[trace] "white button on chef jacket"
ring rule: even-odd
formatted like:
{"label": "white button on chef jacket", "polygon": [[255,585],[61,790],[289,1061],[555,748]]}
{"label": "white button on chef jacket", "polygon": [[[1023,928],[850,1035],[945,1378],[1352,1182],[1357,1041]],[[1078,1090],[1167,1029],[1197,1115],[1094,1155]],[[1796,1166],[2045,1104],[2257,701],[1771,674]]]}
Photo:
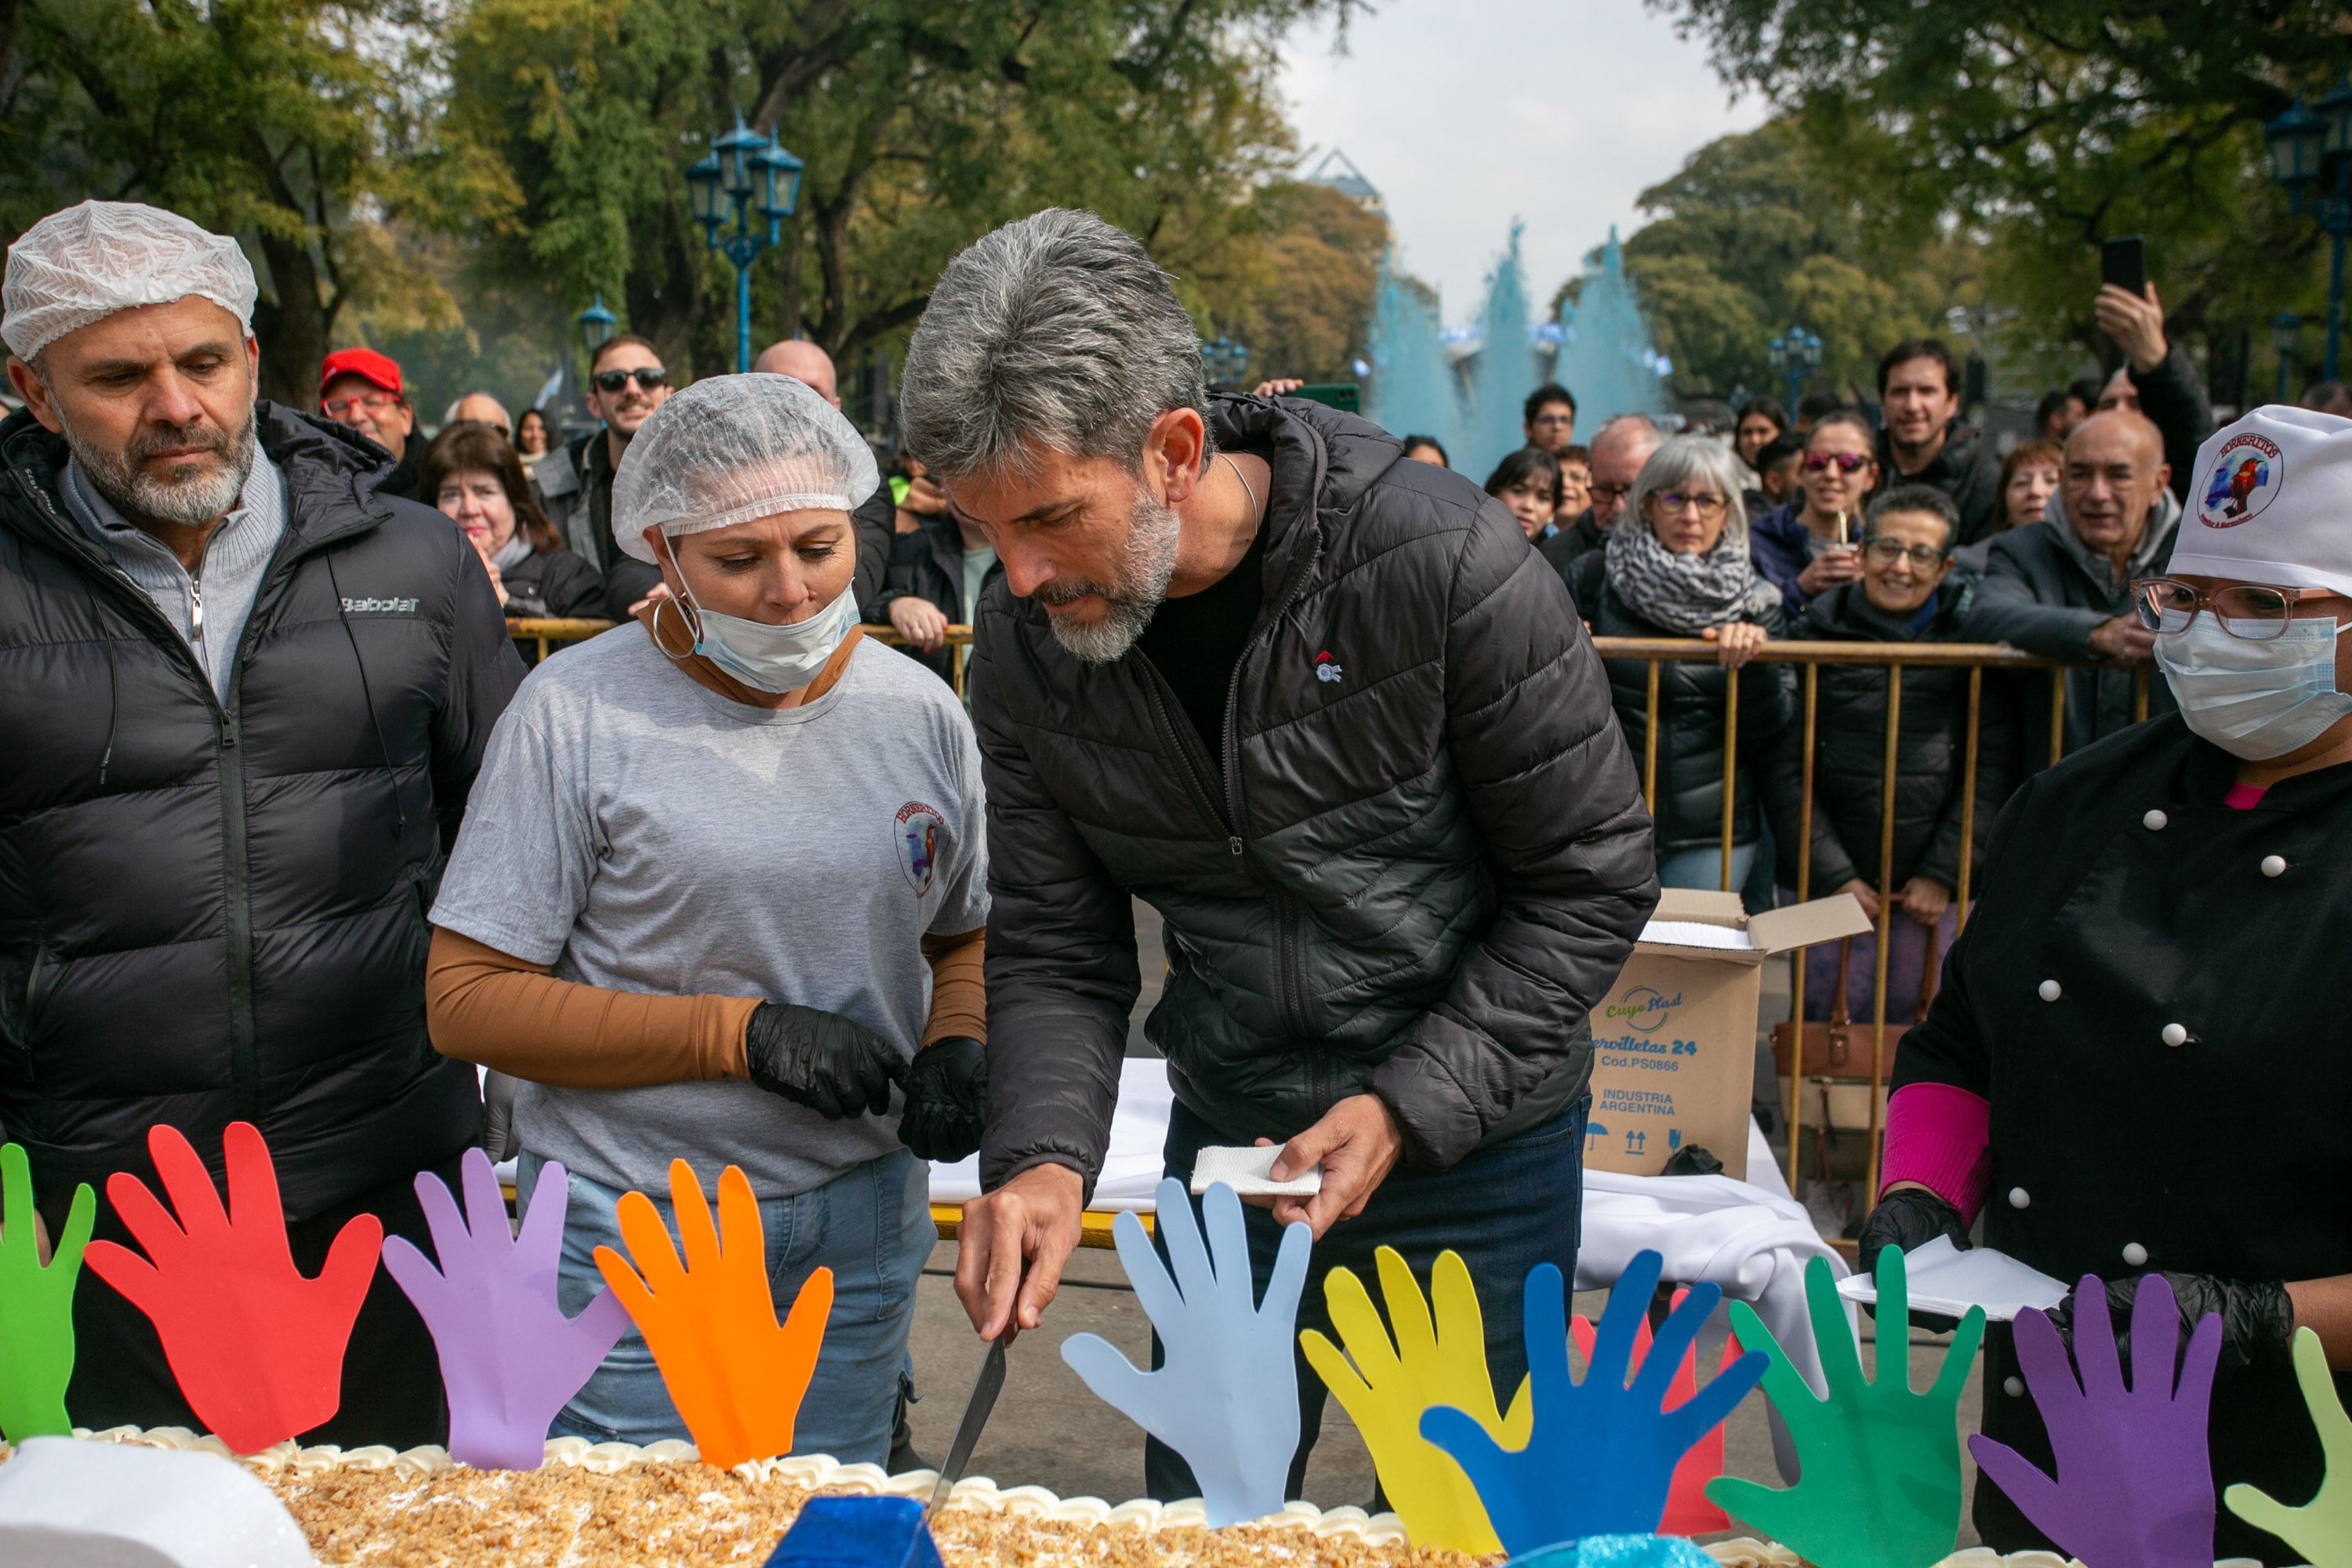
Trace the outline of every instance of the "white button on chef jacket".
{"label": "white button on chef jacket", "polygon": [[2062,985],[2054,979],[2044,979],[2038,987],[2038,994],[2044,1002],[2054,1002],[2060,999],[2062,993]]}
{"label": "white button on chef jacket", "polygon": [[2140,1243],[2133,1242],[2126,1245],[2122,1249],[2121,1256],[2126,1265],[2133,1268],[2144,1267],[2148,1260],[2148,1252]]}
{"label": "white button on chef jacket", "polygon": [[2168,825],[2168,818],[2166,813],[2161,810],[2153,809],[2145,814],[2143,820],[2144,826],[2152,831],[2162,830]]}

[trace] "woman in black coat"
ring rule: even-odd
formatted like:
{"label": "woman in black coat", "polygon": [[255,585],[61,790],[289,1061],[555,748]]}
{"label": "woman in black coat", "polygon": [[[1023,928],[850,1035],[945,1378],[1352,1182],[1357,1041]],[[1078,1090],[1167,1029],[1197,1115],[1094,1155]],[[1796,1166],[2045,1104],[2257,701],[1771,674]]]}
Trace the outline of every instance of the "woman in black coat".
{"label": "woman in black coat", "polygon": [[[1892,928],[1887,1016],[1903,1022],[1916,1016],[1926,953],[1946,950],[1956,934],[1968,720],[1969,670],[1958,668],[1906,669],[1897,746],[1890,885],[1905,921]],[[1910,484],[1885,492],[1868,510],[1860,581],[1838,584],[1809,602],[1794,625],[1796,640],[1897,644],[1955,642],[1975,581],[1951,565],[1958,516],[1949,498],[1934,487]],[[1888,678],[1880,666],[1823,665],[1818,678],[1809,892],[1849,892],[1876,920],[1885,804],[1885,755]],[[2010,709],[1990,691],[1981,699],[1972,833],[1976,868],[2014,775]],[[1807,1016],[1828,1018],[1841,960],[1839,944],[1822,944],[1808,952]],[[1869,1017],[1874,973],[1874,936],[1854,938],[1846,969],[1850,1015]],[[1801,769],[1802,727],[1786,732],[1790,768]],[[1781,848],[1783,880],[1794,885],[1794,840]]]}
{"label": "woman in black coat", "polygon": [[445,426],[427,450],[420,467],[420,496],[461,527],[480,554],[509,618],[599,616],[603,614],[603,578],[595,566],[565,546],[535,501],[517,455],[496,427],[467,420]]}
{"label": "woman in black coat", "polygon": [[[1677,437],[1661,445],[1644,465],[1604,546],[1578,558],[1570,570],[1570,592],[1595,637],[1706,639],[1719,645],[1717,663],[1672,661],[1661,665],[1654,814],[1662,886],[1740,889],[1754,864],[1762,828],[1757,800],[1760,793],[1778,831],[1792,833],[1798,793],[1780,737],[1794,715],[1790,669],[1779,664],[1748,668],[1740,678],[1731,864],[1726,883],[1721,850],[1724,777],[1724,723],[1729,671],[1741,668],[1782,626],[1780,592],[1756,574],[1749,558],[1738,465],[1728,450],[1706,437]],[[1648,756],[1647,661],[1612,658],[1607,662],[1615,710],[1635,760]]]}

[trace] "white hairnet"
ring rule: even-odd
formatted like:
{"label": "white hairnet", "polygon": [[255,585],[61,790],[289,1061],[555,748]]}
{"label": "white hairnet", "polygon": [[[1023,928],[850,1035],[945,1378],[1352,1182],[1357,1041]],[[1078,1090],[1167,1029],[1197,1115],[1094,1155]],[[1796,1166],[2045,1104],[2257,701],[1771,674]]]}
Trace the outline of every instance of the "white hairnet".
{"label": "white hairnet", "polygon": [[646,563],[656,559],[642,535],[647,526],[658,526],[668,536],[704,531],[793,510],[824,509],[852,512],[878,489],[878,473],[871,451],[849,420],[804,383],[778,374],[748,374],[703,378],[669,397],[639,426],[614,475],[611,510],[615,542],[625,554]]}
{"label": "white hairnet", "polygon": [[56,339],[124,309],[170,303],[193,295],[209,300],[236,316],[248,332],[258,289],[250,264],[234,238],[211,233],[175,213],[141,204],[88,200],[41,219],[8,247],[4,282],[0,282],[0,338],[16,357],[29,360]]}

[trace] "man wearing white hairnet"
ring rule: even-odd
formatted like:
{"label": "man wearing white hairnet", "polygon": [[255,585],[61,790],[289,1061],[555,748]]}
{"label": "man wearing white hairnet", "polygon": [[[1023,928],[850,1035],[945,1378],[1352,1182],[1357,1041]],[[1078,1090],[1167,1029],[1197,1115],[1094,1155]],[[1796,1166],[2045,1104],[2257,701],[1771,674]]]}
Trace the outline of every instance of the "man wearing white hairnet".
{"label": "man wearing white hairnet", "polygon": [[[499,727],[433,915],[428,1011],[436,1047],[517,1078],[522,1192],[555,1162],[570,1175],[560,1295],[571,1313],[604,1287],[597,1246],[621,1250],[622,1194],[670,1193],[673,1160],[708,1178],[731,1165],[748,1177],[770,1244],[767,1281],[780,1312],[830,1289],[823,1352],[799,1407],[775,1400],[753,1441],[907,1468],[919,1462],[894,1438],[917,1277],[934,1242],[923,1159],[961,1160],[978,1147],[986,1081],[980,975],[988,900],[979,759],[968,719],[948,687],[858,633],[851,510],[878,482],[863,438],[819,394],[792,377],[753,374],[708,378],[675,395],[644,422],[621,461],[612,493],[614,542],[628,558],[657,567],[668,590],[625,626],[538,668]],[[691,1434],[642,1337],[631,1332],[555,1420],[555,1434],[644,1443]]]}
{"label": "man wearing white hairnet", "polygon": [[[0,1134],[27,1150],[41,1217],[54,1234],[78,1184],[125,1171],[152,1183],[146,1133],[157,1122],[179,1128],[217,1173],[226,1123],[256,1123],[272,1150],[295,1264],[310,1276],[346,1218],[373,1212],[394,1234],[425,1234],[410,1183],[420,1167],[449,1171],[481,1125],[475,1074],[431,1051],[423,1018],[424,912],[489,731],[523,673],[486,576],[463,534],[436,511],[373,493],[386,455],[346,427],[256,400],[253,273],[236,242],[144,205],[89,202],[42,219],[9,248],[0,300],[9,380],[27,406],[0,428]],[[446,1426],[431,1339],[388,1279],[375,1280],[350,1342],[339,1413],[309,1440],[404,1445],[437,1441]],[[67,1410],[78,1426],[196,1424],[146,1318],[103,1283],[86,1278],[76,1296],[77,1355]],[[124,1240],[110,1205],[99,1229]]]}

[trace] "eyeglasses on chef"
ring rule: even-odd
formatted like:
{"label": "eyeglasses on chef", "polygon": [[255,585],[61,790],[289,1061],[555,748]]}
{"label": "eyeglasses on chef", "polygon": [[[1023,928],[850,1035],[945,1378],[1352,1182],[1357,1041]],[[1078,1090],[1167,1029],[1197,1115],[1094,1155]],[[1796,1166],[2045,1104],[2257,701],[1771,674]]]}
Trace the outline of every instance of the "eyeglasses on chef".
{"label": "eyeglasses on chef", "polygon": [[608,394],[620,393],[634,376],[640,390],[651,391],[667,384],[667,374],[665,368],[657,366],[645,366],[630,369],[614,369],[596,372],[592,380],[599,390]]}
{"label": "eyeglasses on chef", "polygon": [[2162,577],[2136,581],[2132,587],[2133,605],[2143,627],[2161,635],[2174,635],[2187,630],[2200,609],[2206,611],[2227,634],[2249,641],[2273,640],[2284,635],[2294,618],[2294,606],[2300,601],[2337,596],[2328,589],[2238,584],[2206,591],[2182,580]]}

